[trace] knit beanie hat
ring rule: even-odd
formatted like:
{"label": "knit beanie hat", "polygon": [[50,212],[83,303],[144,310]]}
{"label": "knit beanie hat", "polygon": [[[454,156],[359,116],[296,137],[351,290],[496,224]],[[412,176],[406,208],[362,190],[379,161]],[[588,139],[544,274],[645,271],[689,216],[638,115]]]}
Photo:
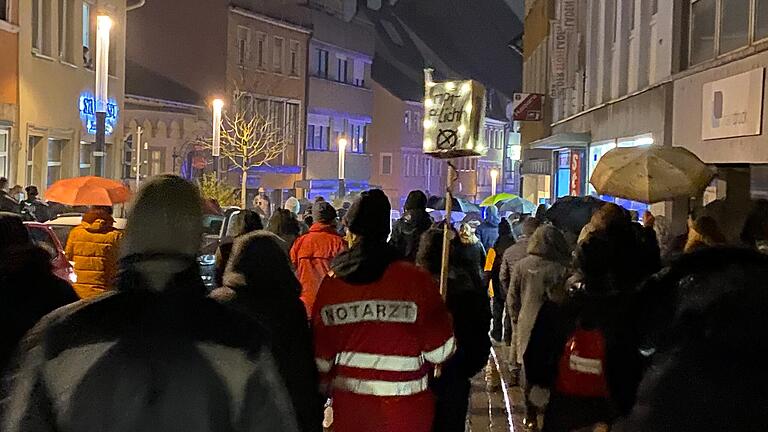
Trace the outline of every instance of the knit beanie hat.
{"label": "knit beanie hat", "polygon": [[367,238],[385,241],[390,231],[390,226],[391,208],[388,197],[380,189],[374,189],[364,192],[353,202],[346,215],[347,225],[350,232]]}
{"label": "knit beanie hat", "polygon": [[333,222],[337,217],[337,213],[334,207],[329,203],[325,201],[314,202],[312,209],[312,217],[314,222],[329,223]]}
{"label": "knit beanie hat", "polygon": [[284,209],[291,211],[294,215],[298,215],[300,210],[301,205],[299,201],[299,200],[294,197],[289,197],[286,201],[284,205]]}
{"label": "knit beanie hat", "polygon": [[414,190],[409,193],[404,206],[404,210],[421,210],[426,209],[427,201],[427,196],[422,191],[418,190]]}
{"label": "knit beanie hat", "polygon": [[123,256],[137,254],[156,253],[179,254],[194,257],[199,251],[203,234],[202,217],[202,200],[196,186],[180,177],[173,175],[161,175],[144,184],[136,196],[134,205],[129,214],[125,237],[123,241]]}

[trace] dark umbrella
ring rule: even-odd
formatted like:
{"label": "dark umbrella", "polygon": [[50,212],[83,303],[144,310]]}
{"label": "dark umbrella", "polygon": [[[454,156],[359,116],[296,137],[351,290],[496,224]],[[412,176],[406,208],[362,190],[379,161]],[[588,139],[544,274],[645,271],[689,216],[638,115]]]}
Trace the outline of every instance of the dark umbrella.
{"label": "dark umbrella", "polygon": [[[452,197],[452,211],[467,213],[481,213],[480,207],[462,198]],[[445,210],[445,206],[446,202],[445,197],[432,196],[427,203],[427,208],[430,208],[434,210]]]}
{"label": "dark umbrella", "polygon": [[589,222],[593,214],[606,203],[596,197],[590,196],[581,197],[577,196],[567,196],[559,198],[545,214],[544,219],[562,230],[570,232],[578,235],[586,224]]}

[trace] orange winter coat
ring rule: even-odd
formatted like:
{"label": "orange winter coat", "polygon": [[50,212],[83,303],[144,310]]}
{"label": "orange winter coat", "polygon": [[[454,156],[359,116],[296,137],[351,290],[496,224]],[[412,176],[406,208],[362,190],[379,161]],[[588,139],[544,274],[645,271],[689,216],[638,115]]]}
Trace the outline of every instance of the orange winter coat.
{"label": "orange winter coat", "polygon": [[330,263],[337,255],[346,249],[346,243],[333,226],[316,222],[305,235],[299,237],[294,243],[290,253],[291,260],[296,269],[297,276],[302,286],[301,298],[306,308],[308,317],[311,317],[314,302],[321,283],[330,270]]}
{"label": "orange winter coat", "polygon": [[113,222],[102,219],[98,219],[91,223],[84,221],[70,232],[65,251],[67,258],[74,263],[74,269],[77,276],[77,281],[74,285],[75,292],[83,299],[95,296],[111,288],[117,272],[119,249],[119,244],[123,234],[111,226]]}

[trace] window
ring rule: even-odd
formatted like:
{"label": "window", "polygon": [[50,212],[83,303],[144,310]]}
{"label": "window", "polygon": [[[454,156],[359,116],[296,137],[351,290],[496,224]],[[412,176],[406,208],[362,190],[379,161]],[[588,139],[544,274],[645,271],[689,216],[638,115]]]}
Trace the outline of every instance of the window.
{"label": "window", "polygon": [[0,0],[0,20],[10,21],[9,20],[10,18],[8,12],[8,3],[10,3],[6,0]]}
{"label": "window", "polygon": [[355,60],[354,63],[353,78],[354,76],[353,84],[358,87],[365,87],[365,72],[366,64],[361,60]]}
{"label": "window", "polygon": [[325,125],[308,125],[307,142],[307,149],[310,150],[325,151],[329,149],[328,145],[329,139],[329,127]]}
{"label": "window", "polygon": [[755,9],[755,40],[759,40],[763,39],[768,38],[768,0],[756,0]]}
{"label": "window", "polygon": [[42,138],[38,136],[34,136],[30,135],[28,139],[27,156],[27,165],[26,180],[28,184],[32,185],[39,182],[40,176],[39,167],[36,171],[35,162],[39,146],[38,145],[42,140]]}
{"label": "window", "polygon": [[152,176],[163,174],[166,170],[165,165],[165,148],[151,148],[149,151],[149,165],[150,171],[149,175]]}
{"label": "window", "polygon": [[410,131],[411,129],[411,112],[409,111],[405,111],[404,118],[404,124],[406,128],[406,130]]}
{"label": "window", "polygon": [[296,103],[286,103],[286,140],[289,145],[294,145],[299,141],[298,138],[300,111],[300,105]]}
{"label": "window", "polygon": [[240,66],[247,66],[250,55],[250,49],[251,31],[248,27],[238,26],[237,31],[237,64]]}
{"label": "window", "polygon": [[61,178],[62,155],[66,142],[66,140],[48,139],[48,148],[47,171],[47,185],[50,186]]}
{"label": "window", "polygon": [[90,48],[93,46],[92,39],[92,26],[94,22],[92,15],[92,5],[84,1],[82,4],[82,26],[83,66],[92,70],[94,66],[93,59],[95,52]]}
{"label": "window", "polygon": [[33,52],[49,55],[51,54],[51,39],[50,35],[51,25],[51,0],[32,0],[32,46]]}
{"label": "window", "polygon": [[284,39],[279,37],[274,37],[273,54],[273,67],[276,72],[281,73],[283,72],[283,59],[284,43]]}
{"label": "window", "polygon": [[348,77],[349,61],[345,58],[337,58],[337,81],[345,83],[348,82]]}
{"label": "window", "polygon": [[8,164],[9,138],[9,131],[6,129],[0,129],[0,177],[8,177]]}
{"label": "window", "polygon": [[365,153],[367,128],[366,125],[360,124],[350,124],[351,152],[354,153]]}
{"label": "window", "polygon": [[80,176],[87,176],[92,174],[92,161],[91,144],[86,142],[81,141],[80,145],[79,158],[79,164]]}
{"label": "window", "polygon": [[421,114],[421,113],[414,111],[413,114],[413,126],[414,130],[419,131],[420,131],[422,127]]}
{"label": "window", "polygon": [[134,140],[133,135],[129,135],[126,139],[124,143],[124,147],[122,169],[122,179],[129,179],[135,177],[134,166],[134,159],[135,155],[134,148]]}
{"label": "window", "polygon": [[324,78],[328,78],[328,69],[329,53],[327,50],[316,48],[317,63],[317,67],[316,72],[317,76]]}
{"label": "window", "polygon": [[73,58],[74,48],[73,43],[74,39],[73,34],[75,15],[75,9],[74,0],[58,0],[59,12],[58,35],[58,40],[59,58],[64,61],[73,62]]}
{"label": "window", "polygon": [[629,0],[629,17],[630,29],[633,30],[635,29],[635,18],[636,4],[636,0]]}
{"label": "window", "polygon": [[731,0],[721,1],[721,22],[719,44],[720,42],[719,52],[722,54],[747,46],[749,42],[749,32],[750,4],[753,0]]}
{"label": "window", "polygon": [[617,1],[613,1],[614,9],[612,17],[612,36],[614,45],[618,40],[618,17],[621,12],[621,4]]}
{"label": "window", "polygon": [[380,171],[381,175],[385,175],[387,176],[391,175],[392,171],[392,153],[381,153]]}
{"label": "window", "polygon": [[652,11],[652,15],[656,15],[657,14],[659,10],[658,5],[659,7],[659,0],[652,0],[651,3]]}
{"label": "window", "polygon": [[299,76],[299,50],[300,46],[298,41],[291,41],[290,50],[290,75],[295,76]]}
{"label": "window", "polygon": [[267,39],[266,34],[262,33],[257,33],[256,44],[256,57],[257,67],[261,69],[266,69],[266,57]]}
{"label": "window", "polygon": [[697,64],[714,57],[715,36],[716,0],[695,0],[691,2],[690,59],[690,64]]}

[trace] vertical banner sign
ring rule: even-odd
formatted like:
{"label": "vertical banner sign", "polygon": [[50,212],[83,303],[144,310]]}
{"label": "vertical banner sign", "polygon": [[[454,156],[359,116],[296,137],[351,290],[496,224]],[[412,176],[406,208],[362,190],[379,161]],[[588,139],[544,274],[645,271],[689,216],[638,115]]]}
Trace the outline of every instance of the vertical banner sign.
{"label": "vertical banner sign", "polygon": [[475,81],[468,81],[427,82],[424,104],[424,136],[423,149],[424,153],[440,158],[449,158],[484,155],[487,150],[481,134],[485,111],[485,90],[483,86]]}
{"label": "vertical banner sign", "polygon": [[582,173],[581,164],[582,160],[581,153],[574,150],[570,152],[570,195],[575,196],[580,196],[581,194]]}
{"label": "vertical banner sign", "polygon": [[578,29],[577,0],[559,0],[559,7],[557,10],[557,19],[551,22],[551,70],[550,97],[558,97],[564,89],[568,88],[573,81],[573,69],[577,66],[574,61],[569,61],[569,57],[572,57],[574,53],[569,56],[569,51],[576,51],[578,47],[578,40],[577,33]]}

